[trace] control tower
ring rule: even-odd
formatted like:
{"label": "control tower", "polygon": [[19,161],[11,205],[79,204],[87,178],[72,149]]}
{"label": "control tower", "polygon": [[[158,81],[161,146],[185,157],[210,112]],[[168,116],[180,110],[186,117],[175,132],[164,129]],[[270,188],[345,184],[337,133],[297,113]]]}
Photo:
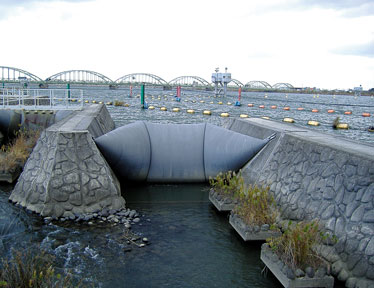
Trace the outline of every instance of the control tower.
{"label": "control tower", "polygon": [[[225,73],[219,73],[219,68],[217,68],[215,69],[215,73],[212,73],[212,81],[215,85],[215,96],[218,96],[222,91],[222,87],[223,89],[224,96],[226,96],[227,90],[227,85],[230,81],[231,83],[231,73],[227,73],[227,66],[225,69]],[[218,88],[219,84],[221,88],[220,89]]]}

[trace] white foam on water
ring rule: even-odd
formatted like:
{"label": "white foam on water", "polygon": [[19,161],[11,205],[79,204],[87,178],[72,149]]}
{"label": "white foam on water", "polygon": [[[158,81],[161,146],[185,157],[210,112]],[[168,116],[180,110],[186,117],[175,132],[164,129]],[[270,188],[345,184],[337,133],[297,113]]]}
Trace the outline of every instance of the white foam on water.
{"label": "white foam on water", "polygon": [[99,255],[96,251],[88,246],[86,248],[85,246],[84,253],[93,259],[98,259]]}

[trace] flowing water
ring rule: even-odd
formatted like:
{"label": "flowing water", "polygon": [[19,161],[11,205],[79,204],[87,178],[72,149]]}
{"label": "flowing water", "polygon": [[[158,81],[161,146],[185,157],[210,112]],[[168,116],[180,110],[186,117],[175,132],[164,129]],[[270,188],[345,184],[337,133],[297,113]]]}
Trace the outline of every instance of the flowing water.
{"label": "flowing water", "polygon": [[[129,208],[136,209],[141,216],[141,222],[133,225],[131,230],[142,237],[149,238],[149,245],[142,248],[127,243],[123,236],[127,230],[121,225],[100,224],[94,225],[67,223],[45,225],[37,215],[29,214],[24,210],[9,203],[8,198],[13,185],[0,185],[0,252],[3,257],[9,256],[10,250],[24,248],[29,250],[42,248],[55,255],[58,269],[65,269],[97,287],[281,287],[278,281],[269,273],[265,276],[261,273],[264,266],[260,259],[260,243],[245,243],[229,225],[227,214],[217,212],[208,201],[208,184],[148,185],[131,186],[122,182],[122,192]],[[211,91],[183,91],[181,103],[175,101],[171,91],[163,91],[159,89],[146,89],[147,103],[158,107],[154,110],[140,110],[140,99],[136,97],[140,90],[134,89],[134,97],[130,98],[128,89],[110,90],[106,87],[85,88],[85,98],[105,102],[117,100],[129,103],[129,107],[107,106],[117,127],[137,120],[145,120],[166,123],[189,123],[208,122],[219,125],[225,120],[218,115],[222,112],[229,112],[232,118],[244,113],[254,116],[268,116],[280,122],[284,117],[293,117],[298,125],[306,127],[307,120],[315,120],[320,122],[321,126],[311,128],[366,142],[373,143],[373,134],[365,130],[373,124],[373,117],[365,118],[361,116],[362,112],[373,113],[374,98],[366,97],[356,99],[352,96],[322,96],[288,94],[268,94],[266,99],[264,93],[242,93],[242,107],[228,106],[227,102],[235,103],[237,94],[233,92],[226,98],[214,98]],[[349,123],[351,130],[331,130],[331,122],[338,116],[342,117],[340,121]],[[212,116],[202,116],[202,110],[212,110]],[[185,109],[194,109],[196,114],[186,114]],[[327,109],[333,109],[337,112],[333,116],[327,113]],[[173,107],[180,107],[182,112],[171,112]],[[166,106],[169,111],[160,111],[160,106]],[[291,111],[283,111],[282,106],[289,106]],[[310,112],[312,108],[320,109],[319,113]],[[352,111],[352,115],[343,115],[346,110]],[[304,107],[305,111],[296,111],[297,107]],[[255,107],[249,108],[247,103],[253,103]],[[277,105],[278,109],[271,109],[270,105]],[[265,105],[264,109],[258,108],[259,105]],[[218,105],[219,100],[226,104]]]}

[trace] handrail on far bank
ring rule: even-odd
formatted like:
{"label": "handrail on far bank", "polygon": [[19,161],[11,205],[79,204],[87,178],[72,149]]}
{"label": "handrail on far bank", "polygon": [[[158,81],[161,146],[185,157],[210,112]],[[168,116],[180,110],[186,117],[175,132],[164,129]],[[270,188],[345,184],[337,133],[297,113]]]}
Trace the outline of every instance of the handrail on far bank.
{"label": "handrail on far bank", "polygon": [[16,87],[10,88],[0,88],[0,109],[17,110],[79,110],[83,109],[84,102],[83,99],[83,89],[24,89]]}

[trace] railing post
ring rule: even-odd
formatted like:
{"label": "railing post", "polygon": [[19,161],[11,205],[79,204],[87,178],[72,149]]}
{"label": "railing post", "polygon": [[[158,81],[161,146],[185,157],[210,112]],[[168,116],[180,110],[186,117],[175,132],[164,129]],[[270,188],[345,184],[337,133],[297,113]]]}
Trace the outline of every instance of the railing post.
{"label": "railing post", "polygon": [[54,96],[54,93],[51,93],[51,90],[49,93],[52,105],[53,107],[55,102]]}
{"label": "railing post", "polygon": [[52,96],[50,92],[49,97],[49,101],[51,110],[53,105],[52,100]]}

